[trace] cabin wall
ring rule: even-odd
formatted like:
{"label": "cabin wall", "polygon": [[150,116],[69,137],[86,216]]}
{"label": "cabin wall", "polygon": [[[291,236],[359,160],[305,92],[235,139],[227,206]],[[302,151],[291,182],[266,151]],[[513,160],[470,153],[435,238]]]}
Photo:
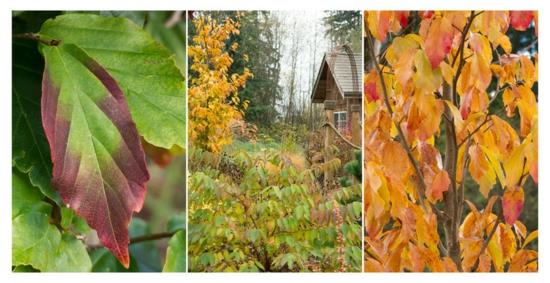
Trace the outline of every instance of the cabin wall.
{"label": "cabin wall", "polygon": [[346,99],[343,98],[343,94],[340,91],[333,76],[331,72],[329,72],[326,82],[327,82],[326,96],[326,100],[332,100],[336,101],[336,104],[335,111],[348,111],[347,108],[347,103]]}
{"label": "cabin wall", "polygon": [[[362,100],[360,97],[349,97],[345,99],[346,101],[345,111],[350,114],[347,115],[348,120],[348,124],[350,124],[352,123],[351,118],[352,120],[352,114],[351,116],[352,110],[352,105],[357,105],[361,106]],[[361,124],[360,118],[359,120],[353,122]],[[359,115],[360,117],[363,115]]]}

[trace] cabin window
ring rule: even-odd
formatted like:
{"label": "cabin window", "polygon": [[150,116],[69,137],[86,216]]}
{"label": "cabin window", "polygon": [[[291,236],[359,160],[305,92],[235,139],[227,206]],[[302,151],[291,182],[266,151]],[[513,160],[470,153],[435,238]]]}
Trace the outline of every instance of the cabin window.
{"label": "cabin window", "polygon": [[347,112],[345,111],[340,111],[338,112],[334,112],[334,122],[337,129],[342,130],[346,129],[347,127]]}

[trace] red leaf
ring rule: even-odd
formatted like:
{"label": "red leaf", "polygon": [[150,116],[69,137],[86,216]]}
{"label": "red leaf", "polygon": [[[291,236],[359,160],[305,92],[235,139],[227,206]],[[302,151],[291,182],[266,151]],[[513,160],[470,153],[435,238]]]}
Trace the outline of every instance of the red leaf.
{"label": "red leaf", "polygon": [[141,140],[143,147],[143,148],[148,157],[150,157],[159,167],[163,168],[171,163],[173,159],[173,157],[169,150],[164,148],[157,147],[149,143],[144,139]]}
{"label": "red leaf", "polygon": [[431,64],[432,69],[436,69],[440,64],[448,53],[450,52],[452,44],[452,36],[453,32],[452,27],[448,19],[442,17],[432,20],[432,21],[426,35],[425,42],[425,51]]}
{"label": "red leaf", "polygon": [[505,190],[502,201],[503,209],[503,213],[506,223],[513,225],[519,217],[522,211],[524,204],[524,191],[520,186],[515,188],[509,188]]}
{"label": "red leaf", "polygon": [[512,27],[516,30],[521,31],[525,31],[529,26],[533,20],[534,16],[534,15],[533,11],[510,11],[510,23]]}
{"label": "red leaf", "polygon": [[141,210],[146,192],[146,183],[149,179],[139,135],[132,119],[123,93],[117,83],[105,69],[79,48],[73,45],[61,45],[57,47],[45,47],[44,52],[46,65],[43,77],[41,109],[43,125],[50,147],[53,166],[52,184],[59,192],[64,202],[86,220],[90,227],[96,230],[101,241],[119,260],[125,267],[129,266],[128,246],[129,242],[128,227],[133,212]]}
{"label": "red leaf", "polygon": [[379,78],[376,72],[377,71],[373,69],[365,78],[364,87],[364,92],[366,96],[368,102],[371,102],[376,101],[381,98],[380,97],[378,90]]}
{"label": "red leaf", "polygon": [[395,14],[395,18],[399,21],[401,28],[405,28],[408,24],[408,21],[409,11],[396,11]]}
{"label": "red leaf", "polygon": [[427,19],[433,18],[432,17],[434,13],[434,11],[433,10],[429,10],[427,11],[423,11],[421,14],[422,18]]}

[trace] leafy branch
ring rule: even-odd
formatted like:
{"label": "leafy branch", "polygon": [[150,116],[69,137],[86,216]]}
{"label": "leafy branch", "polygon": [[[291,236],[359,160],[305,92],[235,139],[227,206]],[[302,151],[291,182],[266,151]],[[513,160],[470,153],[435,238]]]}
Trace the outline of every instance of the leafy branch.
{"label": "leafy branch", "polygon": [[387,110],[392,118],[392,120],[398,132],[400,142],[405,150],[407,154],[409,160],[413,166],[417,176],[419,177],[418,183],[419,187],[416,187],[416,191],[424,211],[428,211],[428,210],[424,203],[425,197],[424,193],[425,193],[427,187],[424,178],[417,161],[415,159],[409,146],[405,136],[399,124],[394,121],[393,116],[393,110],[390,103],[385,82],[383,77],[383,73],[379,65],[379,62],[374,52],[374,40],[372,35],[368,29],[367,32],[367,41],[369,53],[371,58],[373,58],[375,67],[380,81],[383,94],[384,102]]}

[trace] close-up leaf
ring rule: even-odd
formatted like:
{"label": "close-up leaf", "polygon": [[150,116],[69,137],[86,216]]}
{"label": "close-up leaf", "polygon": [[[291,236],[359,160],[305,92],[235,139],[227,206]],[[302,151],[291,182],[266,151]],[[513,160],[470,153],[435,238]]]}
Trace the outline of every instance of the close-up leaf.
{"label": "close-up leaf", "polygon": [[185,116],[186,107],[185,94],[185,81],[181,72],[176,66],[173,55],[163,46],[156,42],[150,35],[128,19],[120,17],[105,17],[89,14],[67,14],[45,22],[38,34],[43,38],[59,40],[63,44],[75,44],[106,69],[106,70],[118,83],[127,100],[134,121],[140,134],[151,144],[168,149],[175,147],[185,148],[185,133],[186,129]]}
{"label": "close-up leaf", "polygon": [[42,46],[42,52],[46,61],[43,82],[42,110],[43,124],[51,148],[53,164],[53,184],[60,193],[65,203],[85,219],[89,225],[97,231],[102,243],[114,253],[126,267],[130,263],[127,248],[129,242],[127,229],[133,212],[141,210],[146,190],[145,184],[149,178],[144,155],[137,131],[131,118],[123,92],[115,81],[100,64],[86,54],[84,50],[75,45],[63,43],[57,46]]}

